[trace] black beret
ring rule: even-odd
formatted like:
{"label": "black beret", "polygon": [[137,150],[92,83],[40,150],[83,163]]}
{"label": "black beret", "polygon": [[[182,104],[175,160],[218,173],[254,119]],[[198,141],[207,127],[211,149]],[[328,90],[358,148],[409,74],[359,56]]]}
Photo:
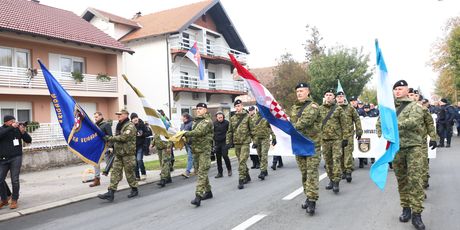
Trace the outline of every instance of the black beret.
{"label": "black beret", "polygon": [[329,93],[331,93],[335,95],[335,90],[333,89],[329,89],[325,91],[324,94]]}
{"label": "black beret", "polygon": [[370,105],[368,104],[364,104],[363,108],[370,108]]}
{"label": "black beret", "polygon": [[448,102],[449,101],[445,98],[442,98],[440,101],[447,104]]}
{"label": "black beret", "polygon": [[353,101],[357,101],[357,98],[355,96],[351,96],[349,100],[350,102]]}
{"label": "black beret", "polygon": [[417,90],[413,90],[414,95],[415,94],[419,94],[419,91]]}
{"label": "black beret", "polygon": [[400,80],[398,81],[394,84],[393,89],[397,88],[395,87],[404,86],[408,86],[408,83],[404,80]]}
{"label": "black beret", "polygon": [[131,113],[130,118],[130,119],[137,118],[138,118],[138,117],[137,113],[133,113],[135,112]]}
{"label": "black beret", "polygon": [[413,88],[409,88],[409,93],[414,93],[414,89]]}
{"label": "black beret", "polygon": [[345,95],[344,92],[340,91],[341,92],[337,92],[337,95]]}
{"label": "black beret", "polygon": [[251,111],[255,110],[255,107],[254,106],[250,106],[248,110]]}
{"label": "black beret", "polygon": [[198,103],[196,106],[196,108],[200,108],[199,107],[203,108],[207,108],[207,104],[203,103]]}
{"label": "black beret", "polygon": [[17,119],[13,116],[9,115],[5,115],[3,119],[4,123],[9,121],[11,120],[15,120]]}
{"label": "black beret", "polygon": [[297,90],[299,88],[310,88],[309,84],[307,83],[298,83],[295,88]]}
{"label": "black beret", "polygon": [[236,99],[238,100],[235,100],[234,105],[235,106],[239,104],[242,104],[242,101],[240,99]]}

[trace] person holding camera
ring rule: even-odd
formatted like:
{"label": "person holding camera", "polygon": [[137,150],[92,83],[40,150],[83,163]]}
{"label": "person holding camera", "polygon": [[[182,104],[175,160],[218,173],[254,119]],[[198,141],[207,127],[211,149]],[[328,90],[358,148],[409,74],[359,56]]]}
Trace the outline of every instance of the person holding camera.
{"label": "person holding camera", "polygon": [[22,163],[22,157],[23,153],[22,146],[22,142],[31,143],[33,138],[26,132],[26,124],[16,122],[15,116],[7,115],[3,118],[4,124],[0,128],[0,195],[1,199],[0,204],[0,209],[4,206],[8,205],[8,197],[6,189],[6,182],[5,180],[8,172],[10,170],[12,187],[12,201],[11,199],[10,209],[16,209],[18,206],[17,202],[19,197],[19,191],[20,187],[19,176]]}

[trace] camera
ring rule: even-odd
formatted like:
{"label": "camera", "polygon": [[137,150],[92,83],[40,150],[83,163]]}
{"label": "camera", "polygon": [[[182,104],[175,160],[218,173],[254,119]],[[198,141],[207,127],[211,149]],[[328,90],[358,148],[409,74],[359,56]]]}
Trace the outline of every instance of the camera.
{"label": "camera", "polygon": [[27,121],[23,122],[18,122],[19,127],[20,126],[27,127],[28,123]]}

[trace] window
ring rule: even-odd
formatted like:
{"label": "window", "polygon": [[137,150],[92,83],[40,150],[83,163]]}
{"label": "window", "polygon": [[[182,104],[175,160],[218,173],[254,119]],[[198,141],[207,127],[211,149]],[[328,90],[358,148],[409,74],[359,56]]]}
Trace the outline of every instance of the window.
{"label": "window", "polygon": [[212,46],[211,48],[212,43],[210,39],[206,39],[206,42],[207,46],[206,47],[208,56],[209,55],[213,55]]}
{"label": "window", "polygon": [[17,112],[17,120],[22,122],[27,121],[31,121],[30,116],[31,110],[27,109],[18,109]]}
{"label": "window", "polygon": [[185,113],[191,114],[190,113],[190,108],[181,108],[181,115]]}
{"label": "window", "polygon": [[[49,69],[52,71],[58,72],[69,73],[74,72],[85,73],[85,63],[83,58],[79,57],[68,56],[59,54],[54,54],[50,53],[49,56]],[[59,73],[53,73],[55,74],[59,76]],[[62,76],[67,76],[67,74],[63,74]]]}
{"label": "window", "polygon": [[61,57],[60,60],[60,68],[61,66],[60,71],[63,72],[72,72],[72,59],[68,58]]}
{"label": "window", "polygon": [[31,102],[11,101],[0,101],[0,117],[3,117],[2,118],[6,115],[10,115],[15,117],[17,121],[25,122],[26,121],[32,121],[32,104]]}
{"label": "window", "polygon": [[22,68],[28,68],[29,66],[29,53],[24,51],[17,51],[16,54],[16,66]]}
{"label": "window", "polygon": [[13,54],[12,49],[6,48],[0,48],[0,66],[5,66],[12,67]]}
{"label": "window", "polygon": [[182,42],[183,48],[188,48],[186,49],[190,48],[190,35],[186,33],[182,33],[182,38],[183,36]]}
{"label": "window", "polygon": [[83,62],[79,61],[73,61],[73,72],[76,72],[83,73]]}
{"label": "window", "polygon": [[215,73],[213,72],[208,72],[209,90],[210,89],[215,90],[217,89],[216,80]]}
{"label": "window", "polygon": [[181,71],[180,74],[180,79],[181,87],[184,88],[188,88],[190,84],[190,80],[188,76],[188,72]]}
{"label": "window", "polygon": [[3,108],[0,110],[1,112],[1,117],[3,117],[7,115],[15,116],[14,115],[14,108]]}
{"label": "window", "polygon": [[0,47],[0,66],[26,68],[30,67],[30,57],[29,52],[30,51],[16,48],[3,47]]}

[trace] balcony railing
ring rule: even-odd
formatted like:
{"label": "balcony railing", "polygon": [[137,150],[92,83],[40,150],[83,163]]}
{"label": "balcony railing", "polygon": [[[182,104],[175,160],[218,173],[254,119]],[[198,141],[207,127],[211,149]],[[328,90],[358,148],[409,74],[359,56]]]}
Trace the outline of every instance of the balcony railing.
{"label": "balcony railing", "polygon": [[217,79],[199,80],[198,76],[178,74],[177,75],[173,75],[172,82],[173,87],[188,88],[194,89],[217,90],[223,90],[232,91],[247,92],[248,90],[244,82],[240,81],[236,81],[231,79]]}
{"label": "balcony railing", "polygon": [[[229,59],[228,53],[232,53],[240,62],[246,62],[247,54],[237,50],[231,49],[231,48],[219,45],[207,44],[202,43],[204,42],[196,41],[199,51],[200,49],[200,54],[210,56],[216,56],[225,58]],[[170,49],[184,50],[188,51],[192,47],[195,42],[195,40],[188,39],[179,34],[170,36]]]}
{"label": "balcony railing", "polygon": [[[29,68],[21,68],[0,66],[0,87],[19,88],[46,89],[47,87],[42,71],[38,70],[36,76],[31,76]],[[97,75],[83,74],[84,77],[83,82],[77,83],[75,81],[72,77],[71,73],[65,72],[50,71],[62,86],[67,90],[102,92],[118,92],[118,88],[117,77],[110,77],[111,80],[104,82],[97,80]]]}

